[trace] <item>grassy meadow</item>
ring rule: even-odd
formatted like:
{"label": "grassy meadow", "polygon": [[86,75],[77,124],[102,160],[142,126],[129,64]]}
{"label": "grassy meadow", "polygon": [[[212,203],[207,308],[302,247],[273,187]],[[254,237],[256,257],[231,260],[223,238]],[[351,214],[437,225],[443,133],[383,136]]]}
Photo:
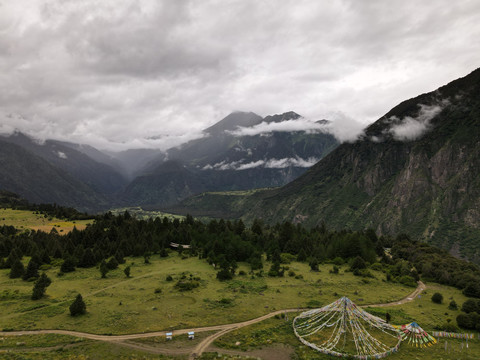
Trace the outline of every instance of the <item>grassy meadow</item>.
{"label": "grassy meadow", "polygon": [[19,229],[24,229],[39,230],[49,232],[54,228],[60,233],[67,233],[73,230],[74,226],[79,230],[85,229],[86,225],[92,222],[92,220],[78,220],[74,221],[62,220],[56,218],[46,217],[42,214],[31,211],[0,208],[0,226],[5,225],[13,226]]}
{"label": "grassy meadow", "polygon": [[[345,271],[347,266],[341,266],[339,275],[330,273],[331,264],[320,265],[320,272],[312,272],[305,263],[291,262],[284,278],[273,278],[250,273],[246,264],[240,264],[237,272],[244,271],[246,275],[238,275],[231,281],[221,282],[216,279],[216,270],[205,261],[171,252],[168,258],[152,257],[147,265],[142,258],[127,258],[127,263],[108,273],[106,279],[102,279],[98,268],[84,269],[58,276],[59,268],[54,266],[46,271],[52,282],[44,299],[34,301],[30,299],[33,283],[8,278],[8,270],[0,270],[0,329],[7,330],[46,329],[68,329],[103,334],[123,334],[206,326],[237,322],[257,317],[279,309],[317,307],[327,304],[342,296],[347,296],[360,305],[390,302],[400,299],[412,292],[413,288],[385,281],[383,272],[373,271],[375,279],[363,279]],[[84,359],[77,354],[88,355],[88,359],[183,359],[188,355],[156,355],[126,348],[119,344],[99,342],[58,335],[31,335],[18,337],[4,336],[0,341],[0,350],[13,347],[16,353],[5,359]],[[238,352],[243,357],[249,354],[247,350],[263,349],[268,352],[268,347],[283,344],[292,348],[296,359],[330,359],[302,345],[294,336],[291,324],[294,314],[288,314],[286,319],[279,317],[231,332],[216,340],[214,347]],[[415,321],[428,331],[455,319],[460,312],[447,309],[452,298],[461,306],[465,298],[457,289],[432,283],[427,285],[427,290],[412,302],[402,305],[383,308],[366,308],[371,312],[383,318],[387,311],[392,315],[392,323],[399,325]],[[447,339],[447,348],[445,352],[445,339],[440,339],[439,343],[427,350],[414,348],[404,344],[399,353],[388,358],[395,359],[480,359],[480,341],[470,341],[468,351],[461,340]],[[164,338],[158,337],[132,341],[167,351],[195,346],[181,337],[166,345]],[[72,318],[69,314],[68,307],[77,293],[81,293],[87,305],[87,315]],[[183,277],[191,277],[200,277],[200,286],[190,291],[179,291],[174,284]],[[434,292],[443,293],[443,304],[432,304],[431,297]],[[48,353],[29,350],[21,351],[25,348],[52,347]],[[131,278],[126,278],[122,268],[131,265]],[[205,353],[203,359],[217,358],[215,353]],[[197,334],[196,343],[209,334]],[[239,357],[227,355],[226,360]],[[295,276],[288,276],[289,271],[295,272]],[[168,275],[172,276],[172,281],[166,281]],[[265,270],[271,265],[266,262]]]}
{"label": "grassy meadow", "polygon": [[[375,279],[362,279],[346,271],[346,266],[340,268],[340,274],[330,274],[331,265],[320,265],[320,272],[312,272],[307,264],[294,262],[287,266],[296,275],[274,278],[250,274],[246,264],[240,264],[238,271],[244,271],[246,275],[238,275],[231,281],[221,282],[216,279],[216,270],[205,261],[194,257],[183,258],[173,251],[168,258],[161,258],[157,255],[152,257],[149,264],[145,264],[143,258],[127,258],[127,263],[108,273],[107,278],[102,280],[98,268],[84,269],[58,276],[59,268],[55,266],[45,271],[53,283],[48,287],[45,298],[35,301],[30,299],[33,283],[7,277],[9,270],[0,270],[0,329],[69,329],[104,334],[121,334],[205,326],[236,322],[258,317],[278,309],[316,307],[329,303],[341,296],[347,296],[359,304],[387,302],[402,298],[414,289],[398,284],[384,283],[384,273],[373,271]],[[87,305],[88,314],[74,318],[69,315],[68,307],[78,293],[82,294]],[[200,286],[190,291],[179,291],[174,285],[184,275],[187,279],[191,276],[200,278]],[[131,278],[126,278],[122,269],[131,265]],[[168,275],[172,276],[173,281],[166,281]],[[271,264],[265,263],[266,270]],[[25,265],[29,258],[24,258]]]}
{"label": "grassy meadow", "polygon": [[[427,290],[412,302],[397,306],[368,308],[368,304],[389,303],[403,298],[413,291],[412,287],[385,281],[385,274],[380,271],[370,270],[375,278],[358,277],[347,271],[348,265],[341,266],[338,274],[331,273],[333,264],[321,264],[318,272],[313,272],[307,264],[294,261],[287,265],[284,277],[266,277],[272,263],[264,261],[264,270],[252,272],[247,264],[240,263],[233,281],[220,282],[216,278],[217,271],[204,260],[171,251],[166,259],[154,254],[147,265],[143,257],[127,258],[125,263],[102,279],[98,268],[80,269],[59,276],[60,261],[54,261],[52,266],[43,266],[44,270],[52,280],[43,299],[35,301],[31,300],[33,283],[17,279],[9,279],[9,269],[0,269],[0,330],[66,329],[101,334],[126,334],[200,327],[245,321],[281,309],[321,307],[345,295],[359,305],[365,306],[369,312],[384,318],[387,311],[391,316],[391,323],[400,325],[415,321],[428,331],[453,323],[460,311],[447,309],[451,300],[455,300],[459,307],[466,299],[458,289],[427,282]],[[120,343],[94,341],[65,335],[0,336],[0,359],[79,359],[186,359],[195,346],[213,332],[197,333],[194,342],[184,336],[167,343],[163,337],[155,337],[130,340],[129,343],[147,346],[165,354],[153,354],[129,348]],[[295,314],[291,313],[231,332],[214,341],[214,350],[227,351],[229,355],[221,355],[222,359],[257,358],[280,346],[287,347],[294,360],[331,359],[301,344],[294,335],[290,324]],[[480,359],[480,343],[478,339],[470,342],[467,350],[465,340],[439,339],[438,344],[425,350],[403,344],[399,353],[392,355],[390,359]],[[40,229],[49,232],[53,226],[59,233],[66,233],[75,227],[82,229],[89,221],[72,222],[49,218],[35,212],[0,209],[0,225],[7,224],[22,229]],[[79,292],[87,304],[87,315],[71,318],[68,307]],[[197,279],[199,286],[189,291],[181,291],[174,285],[181,279]],[[444,296],[443,304],[435,304],[430,300],[434,292],[439,292]],[[202,359],[218,359],[217,354],[213,352],[203,354]],[[131,266],[131,277],[127,278],[122,270],[127,266]],[[30,258],[24,257],[23,262],[26,267]]]}

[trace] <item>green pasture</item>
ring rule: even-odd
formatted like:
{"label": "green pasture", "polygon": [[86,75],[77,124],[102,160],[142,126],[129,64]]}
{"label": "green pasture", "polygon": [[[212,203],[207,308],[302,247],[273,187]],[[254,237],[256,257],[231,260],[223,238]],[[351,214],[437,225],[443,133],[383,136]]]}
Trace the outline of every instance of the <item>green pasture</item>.
{"label": "green pasture", "polygon": [[42,214],[31,211],[23,210],[17,210],[2,208],[0,208],[0,226],[5,225],[9,225],[19,229],[24,229],[41,230],[49,233],[53,227],[60,233],[66,233],[72,231],[74,226],[80,230],[85,228],[87,224],[91,223],[93,220],[84,220],[68,221],[50,217],[46,217]]}
{"label": "green pasture", "polygon": [[[195,257],[183,258],[173,251],[168,258],[152,257],[149,264],[145,264],[143,258],[127,258],[127,263],[108,273],[107,278],[102,280],[98,268],[84,269],[58,276],[59,268],[54,266],[46,271],[53,283],[48,287],[45,299],[34,301],[30,299],[33,283],[7,277],[9,270],[0,270],[0,329],[69,329],[104,334],[124,334],[215,325],[242,321],[258,317],[279,309],[317,307],[331,302],[341,296],[347,296],[360,305],[392,301],[403,298],[414,289],[398,284],[384,282],[384,273],[372,271],[376,278],[363,279],[345,271],[347,266],[341,267],[340,274],[329,274],[332,265],[320,265],[320,272],[312,272],[307,264],[295,262],[291,263],[285,277],[277,278],[250,274],[247,264],[240,264],[238,271],[243,270],[246,274],[237,276],[231,281],[221,282],[216,279],[216,270],[204,260]],[[82,294],[87,306],[87,315],[73,318],[69,314],[68,307],[78,293]],[[174,285],[182,277],[190,278],[190,276],[200,278],[200,286],[190,291],[179,291]],[[131,278],[126,278],[122,268],[131,265]],[[173,281],[166,281],[168,275],[173,276]],[[296,276],[288,276],[288,271],[293,271]],[[265,269],[269,270],[270,264],[265,263]],[[29,259],[24,258],[25,265]]]}

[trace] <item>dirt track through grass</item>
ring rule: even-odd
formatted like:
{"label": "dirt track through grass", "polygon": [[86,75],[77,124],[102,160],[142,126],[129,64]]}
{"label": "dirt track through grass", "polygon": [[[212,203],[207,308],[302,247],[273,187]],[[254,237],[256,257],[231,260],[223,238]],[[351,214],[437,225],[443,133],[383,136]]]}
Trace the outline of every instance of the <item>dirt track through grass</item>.
{"label": "dirt track through grass", "polygon": [[[288,309],[278,310],[254,319],[236,323],[204,327],[196,328],[183,329],[171,331],[173,336],[184,335],[191,331],[197,332],[214,331],[219,331],[208,337],[200,343],[190,352],[184,352],[183,349],[179,350],[173,349],[162,349],[143,344],[128,342],[128,340],[161,336],[165,336],[168,331],[162,331],[122,335],[103,335],[81,332],[65,330],[36,330],[24,331],[0,332],[0,336],[14,336],[40,334],[60,334],[74,336],[94,340],[114,343],[122,346],[155,354],[174,355],[180,355],[190,353],[190,359],[195,359],[208,349],[214,340],[231,331],[263,321],[277,315],[289,312],[298,312],[304,309]],[[380,307],[400,305],[414,300],[426,288],[425,284],[419,281],[416,290],[401,300],[388,303],[364,305],[370,307]],[[119,286],[120,282],[90,294],[89,296],[115,286]],[[151,275],[153,273],[144,274],[143,277]],[[136,279],[129,279],[122,282],[132,281]]]}

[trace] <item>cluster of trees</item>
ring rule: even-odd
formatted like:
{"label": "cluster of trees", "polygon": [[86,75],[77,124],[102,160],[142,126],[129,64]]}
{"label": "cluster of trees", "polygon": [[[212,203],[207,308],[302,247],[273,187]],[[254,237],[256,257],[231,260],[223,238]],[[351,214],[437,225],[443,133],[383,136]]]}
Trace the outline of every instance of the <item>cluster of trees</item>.
{"label": "cluster of trees", "polygon": [[[8,226],[0,227],[0,267],[10,269],[10,278],[22,277],[26,281],[38,280],[41,266],[49,263],[54,259],[62,259],[60,271],[64,273],[72,271],[79,267],[88,268],[98,266],[103,278],[111,270],[124,263],[125,256],[143,256],[146,264],[153,255],[168,256],[167,248],[173,243],[189,245],[188,250],[180,246],[178,251],[204,259],[216,267],[218,280],[228,280],[235,276],[238,262],[248,262],[252,271],[263,270],[263,254],[273,264],[264,272],[270,276],[284,276],[287,263],[292,260],[307,262],[312,270],[317,270],[320,263],[328,261],[338,265],[348,262],[353,273],[360,276],[370,276],[369,268],[386,271],[386,279],[414,286],[420,277],[460,288],[467,296],[480,297],[480,269],[475,265],[455,258],[444,251],[413,240],[403,234],[396,237],[377,236],[373,230],[359,231],[329,231],[324,224],[311,229],[289,222],[271,226],[263,224],[261,220],[255,220],[250,228],[241,221],[213,220],[205,224],[188,215],[184,220],[164,218],[138,220],[127,212],[118,216],[108,213],[96,217],[96,221],[84,230],[75,230],[62,236],[54,229],[48,233],[40,231],[20,231]],[[24,256],[32,257],[25,269],[21,260]],[[126,277],[130,276],[129,269],[124,269]]]}
{"label": "cluster of trees", "polygon": [[[373,231],[359,232],[329,231],[323,226],[308,230],[299,225],[287,222],[273,226],[264,226],[261,221],[255,221],[251,228],[247,228],[241,220],[231,221],[213,220],[206,224],[187,216],[184,220],[161,218],[139,221],[126,212],[117,216],[107,213],[101,216],[84,230],[80,231],[76,229],[65,235],[59,235],[54,228],[50,233],[38,231],[29,231],[17,232],[11,228],[0,228],[0,267],[11,269],[10,277],[35,278],[39,267],[43,264],[48,264],[53,259],[63,259],[61,272],[73,271],[78,267],[90,268],[101,264],[102,274],[125,262],[124,256],[144,256],[146,263],[151,254],[168,255],[166,250],[172,242],[190,246],[189,253],[205,259],[220,270],[219,279],[227,279],[233,276],[237,267],[236,262],[243,261],[248,262],[253,270],[263,269],[262,254],[266,253],[268,259],[274,262],[271,274],[282,275],[282,254],[289,254],[301,261],[307,261],[314,266],[326,260],[341,257],[345,259],[359,257],[365,262],[372,263],[378,254],[378,239]],[[23,256],[32,256],[29,265],[24,269],[21,260]]]}
{"label": "cluster of trees", "polygon": [[458,315],[456,319],[459,326],[466,329],[472,329],[480,331],[480,300],[470,299],[464,302],[461,309],[464,313]]}
{"label": "cluster of trees", "polygon": [[480,268],[474,264],[454,257],[447,252],[443,250],[418,241],[414,241],[405,235],[399,235],[392,244],[391,253],[393,261],[399,262],[403,260],[408,262],[409,266],[413,267],[417,273],[421,275],[424,280],[431,281],[455,287],[462,290],[465,296],[471,297],[480,298]]}

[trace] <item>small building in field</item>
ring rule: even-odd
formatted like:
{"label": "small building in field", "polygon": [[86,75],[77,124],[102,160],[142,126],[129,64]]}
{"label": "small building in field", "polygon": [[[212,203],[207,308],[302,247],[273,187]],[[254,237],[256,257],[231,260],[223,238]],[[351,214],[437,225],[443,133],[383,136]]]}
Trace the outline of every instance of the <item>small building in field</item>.
{"label": "small building in field", "polygon": [[193,340],[194,338],[194,332],[192,331],[190,332],[188,332],[188,338],[189,340]]}
{"label": "small building in field", "polygon": [[173,334],[172,332],[168,332],[167,334],[166,332],[166,340],[172,340],[173,338]]}

